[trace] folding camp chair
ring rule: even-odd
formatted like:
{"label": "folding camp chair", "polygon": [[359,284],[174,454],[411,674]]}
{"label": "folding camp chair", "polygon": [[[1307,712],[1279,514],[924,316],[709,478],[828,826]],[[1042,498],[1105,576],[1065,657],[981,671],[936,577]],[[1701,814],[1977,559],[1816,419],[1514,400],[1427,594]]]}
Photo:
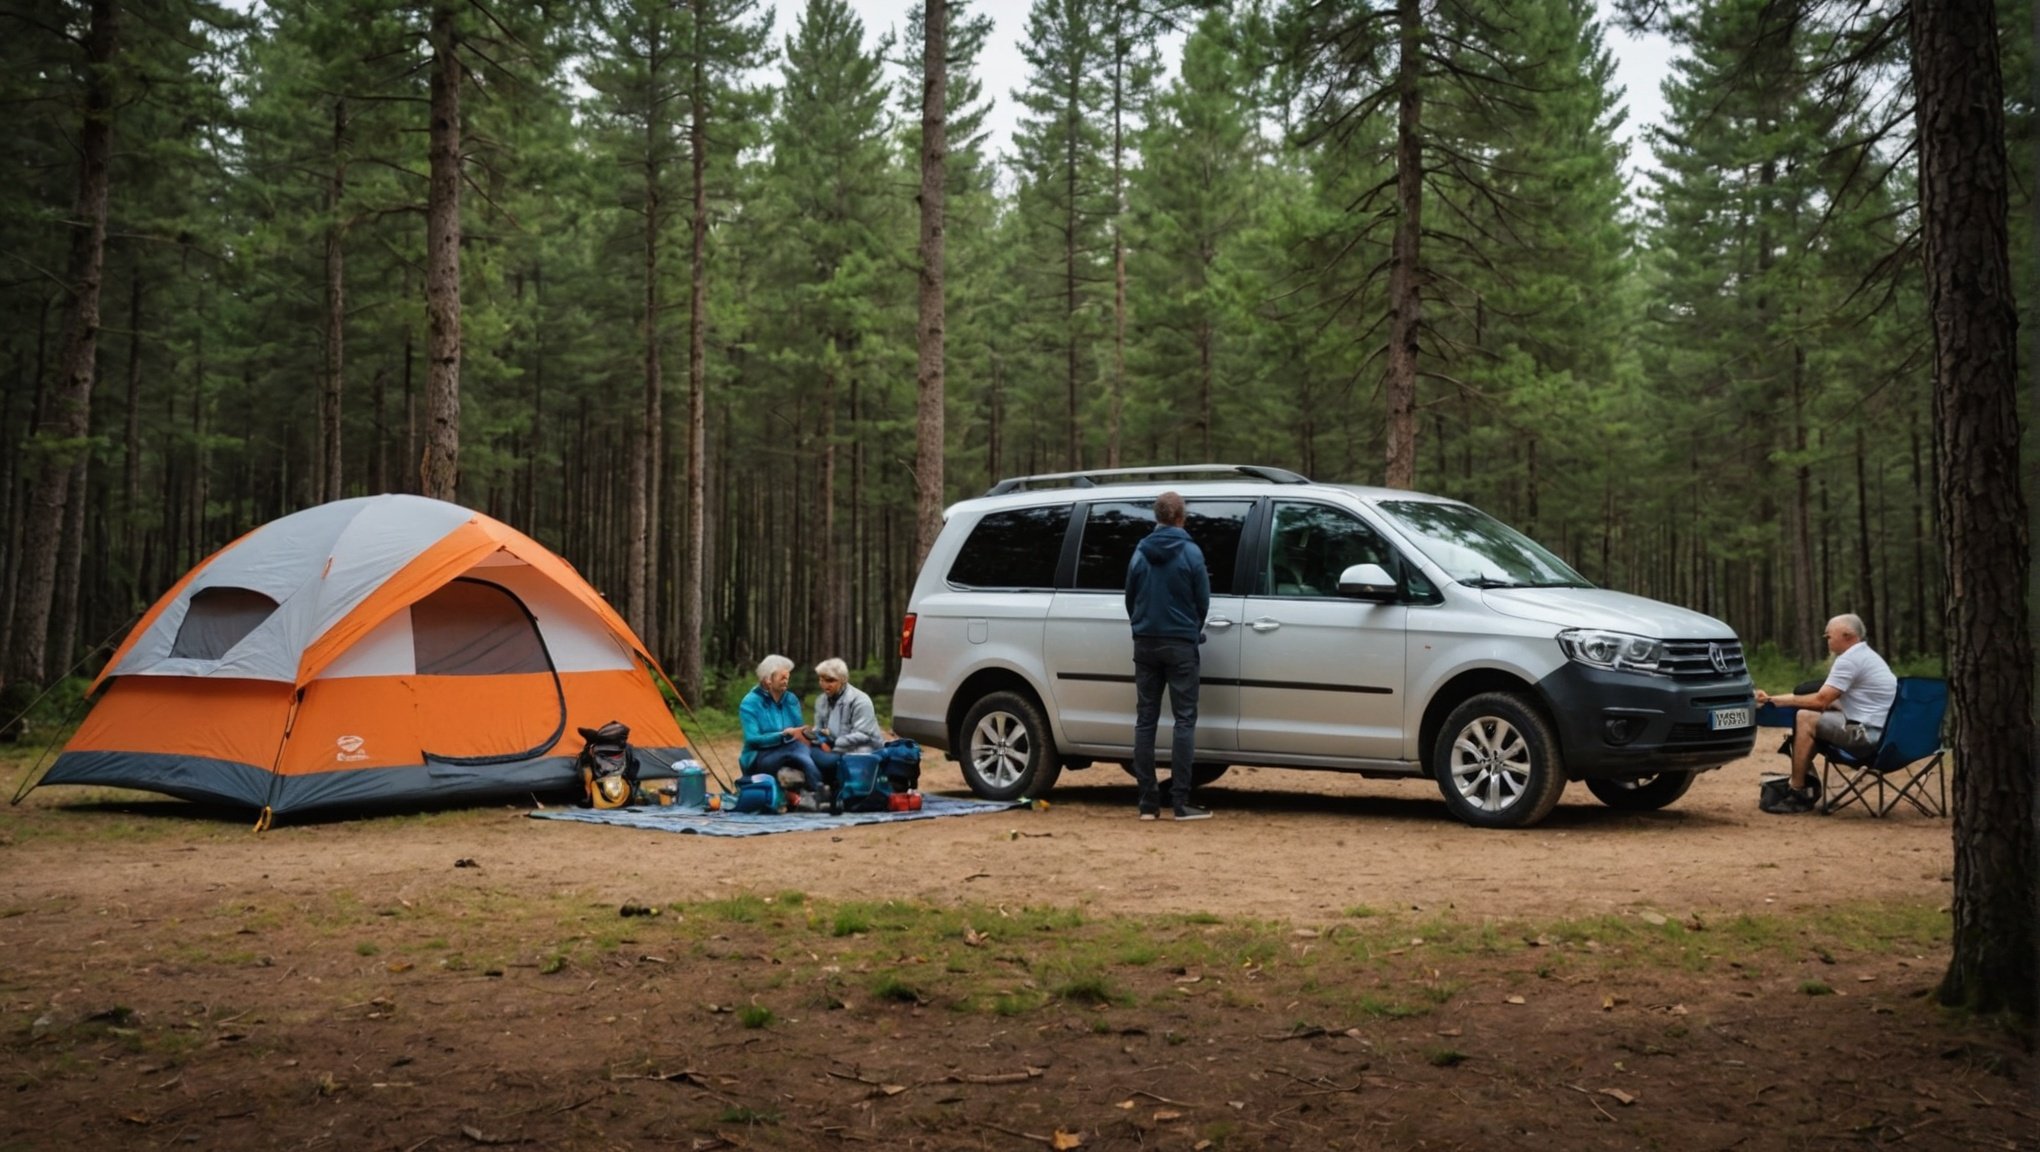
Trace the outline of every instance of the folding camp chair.
{"label": "folding camp chair", "polygon": [[1822,742],[1815,751],[1821,761],[1822,813],[1830,813],[1853,804],[1862,804],[1872,816],[1883,817],[1903,800],[1926,817],[1941,817],[1947,814],[1945,763],[1946,750],[1941,736],[1947,701],[1947,683],[1941,679],[1909,677],[1899,678],[1896,698],[1876,747],[1857,755]]}

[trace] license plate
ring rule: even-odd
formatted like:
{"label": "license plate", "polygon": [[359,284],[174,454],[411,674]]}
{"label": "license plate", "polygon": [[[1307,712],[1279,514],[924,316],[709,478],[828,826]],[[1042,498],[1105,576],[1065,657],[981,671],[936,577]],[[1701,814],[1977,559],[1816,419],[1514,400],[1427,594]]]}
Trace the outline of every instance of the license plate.
{"label": "license plate", "polygon": [[1717,731],[1751,727],[1752,723],[1752,710],[1747,707],[1716,709],[1710,715],[1710,730]]}

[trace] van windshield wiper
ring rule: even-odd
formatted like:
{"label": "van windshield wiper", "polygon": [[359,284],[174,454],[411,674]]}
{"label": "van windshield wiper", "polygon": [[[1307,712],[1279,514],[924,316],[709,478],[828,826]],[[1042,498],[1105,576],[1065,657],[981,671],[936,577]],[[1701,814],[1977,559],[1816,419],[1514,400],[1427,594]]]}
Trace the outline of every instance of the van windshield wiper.
{"label": "van windshield wiper", "polygon": [[1483,576],[1474,576],[1459,580],[1461,584],[1472,587],[1485,589],[1498,588],[1513,588],[1531,586],[1519,581],[1507,578]]}

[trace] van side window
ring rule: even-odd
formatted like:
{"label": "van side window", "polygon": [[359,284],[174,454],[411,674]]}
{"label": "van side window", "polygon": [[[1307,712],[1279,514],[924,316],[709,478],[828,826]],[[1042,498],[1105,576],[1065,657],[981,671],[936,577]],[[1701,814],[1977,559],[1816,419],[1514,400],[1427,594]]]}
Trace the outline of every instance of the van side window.
{"label": "van side window", "polygon": [[1386,540],[1375,530],[1347,512],[1326,505],[1278,502],[1274,507],[1270,551],[1264,576],[1269,595],[1281,597],[1330,597],[1336,595],[1339,577],[1346,567],[1372,562],[1393,573],[1396,564]]}
{"label": "van side window", "polygon": [[1013,509],[989,513],[978,522],[958,553],[947,576],[950,583],[964,587],[1049,590],[1054,587],[1056,570],[1073,505],[1068,504],[1035,508]]}
{"label": "van side window", "polygon": [[[1090,504],[1083,531],[1075,582],[1079,590],[1122,592],[1135,547],[1153,530],[1152,500],[1134,501],[1100,501]],[[1231,594],[1240,539],[1253,503],[1247,500],[1187,500],[1185,527],[1204,555],[1213,596]]]}

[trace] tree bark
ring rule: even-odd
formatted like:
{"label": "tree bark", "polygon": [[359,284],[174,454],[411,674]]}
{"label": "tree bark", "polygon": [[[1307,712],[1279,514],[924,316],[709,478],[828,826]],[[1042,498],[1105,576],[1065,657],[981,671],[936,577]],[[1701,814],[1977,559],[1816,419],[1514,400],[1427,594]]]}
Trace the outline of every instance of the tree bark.
{"label": "tree bark", "polygon": [[913,566],[918,571],[941,529],[944,493],[945,409],[945,265],[947,42],[947,0],[924,0],[924,85],[922,113],[919,258],[919,301],[916,427],[916,530]]}
{"label": "tree bark", "polygon": [[86,41],[87,75],[83,123],[79,138],[80,174],[73,215],[68,274],[71,297],[67,310],[61,376],[37,436],[41,441],[33,492],[26,513],[21,589],[5,683],[12,692],[32,691],[44,681],[49,623],[54,601],[60,539],[69,500],[84,496],[71,490],[74,472],[89,433],[97,338],[101,320],[101,293],[109,192],[109,171],[114,111],[113,62],[117,49],[117,8],[113,0],[93,0]]}
{"label": "tree bark", "polygon": [[325,232],[326,376],[320,411],[321,451],[315,498],[322,503],[342,497],[342,402],[344,387],[345,278],[344,241],[347,229],[342,214],[347,172],[348,109],[344,98],[336,98],[333,104],[332,171],[328,187],[328,219]]}
{"label": "tree bark", "polygon": [[138,607],[142,604],[141,569],[137,563],[140,516],[140,404],[143,350],[141,337],[145,278],[138,258],[131,273],[129,325],[130,329],[123,433],[122,522],[122,551],[129,577],[125,592],[129,607]]}
{"label": "tree bark", "polygon": [[707,81],[701,13],[697,4],[694,21],[693,72],[689,133],[692,187],[690,258],[687,456],[686,471],[686,548],[683,565],[677,687],[684,698],[699,698],[703,690],[703,652],[706,519],[705,459],[706,431],[706,245],[708,218],[706,168],[706,109]]}
{"label": "tree bark", "polygon": [[1872,561],[1870,499],[1866,462],[1867,450],[1866,437],[1863,427],[1859,424],[1856,431],[1856,451],[1855,456],[1857,523],[1856,530],[1859,592],[1855,610],[1861,614],[1865,622],[1867,635],[1877,637],[1877,643],[1892,653],[1896,651],[1895,639],[1884,635],[1879,629],[1875,573]]}
{"label": "tree bark", "polygon": [[2030,1025],[2036,1015],[2036,872],[2032,638],[2030,630],[2028,509],[2021,488],[2016,346],[2017,320],[2009,257],[2004,101],[1994,6],[1991,0],[1945,0],[1912,6],[1910,32],[1916,105],[1924,259],[1934,341],[1934,412],[1938,440],[1937,494],[1948,585],[1944,613],[1954,730],[1954,880],[1952,960],[1938,992],[1943,1003],[1985,1012],[2009,1011]]}
{"label": "tree bark", "polygon": [[1420,0],[1399,0],[1398,119],[1396,137],[1397,222],[1393,240],[1389,293],[1390,318],[1385,391],[1387,405],[1385,485],[1392,488],[1412,489],[1415,481],[1415,407],[1421,304],[1420,253],[1423,193],[1421,131],[1422,103],[1419,85],[1421,20]]}
{"label": "tree bark", "polygon": [[427,263],[428,371],[425,402],[426,441],[420,465],[419,491],[430,498],[457,501],[460,436],[461,302],[460,280],[462,127],[460,100],[463,78],[453,4],[444,1],[434,6],[430,37],[434,55],[430,78],[430,159],[427,218]]}
{"label": "tree bark", "polygon": [[659,157],[661,104],[657,97],[657,80],[661,48],[656,20],[652,25],[647,58],[652,77],[652,93],[647,102],[644,135],[643,329],[644,363],[642,426],[630,464],[625,617],[648,649],[656,653],[655,616],[649,601],[650,591],[656,588],[656,532],[659,455],[662,450],[661,307],[659,292],[659,250],[662,219]]}

